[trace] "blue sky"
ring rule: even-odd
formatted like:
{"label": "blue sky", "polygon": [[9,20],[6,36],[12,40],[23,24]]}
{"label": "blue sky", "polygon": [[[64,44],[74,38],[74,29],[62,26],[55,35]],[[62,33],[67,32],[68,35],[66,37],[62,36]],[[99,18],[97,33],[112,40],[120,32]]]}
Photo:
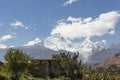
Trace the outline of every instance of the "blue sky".
{"label": "blue sky", "polygon": [[[108,13],[112,11],[117,12],[119,12],[120,10],[120,0],[78,0],[72,0],[74,1],[70,3],[69,0],[18,0],[1,0],[0,5],[0,38],[2,38],[2,40],[0,40],[0,44],[8,46],[20,46],[25,44],[29,41],[33,40],[38,37],[41,38],[45,38],[49,36],[52,32],[52,31],[56,29],[59,24],[58,25],[58,21],[63,19],[67,19],[70,17],[75,18],[73,19],[84,18],[82,19],[90,17],[93,19],[99,18],[98,17],[98,16],[104,13]],[[106,33],[104,35],[100,36],[86,36],[80,37],[78,34],[78,36],[71,39],[71,37],[65,35],[65,37],[70,38],[71,40],[79,42],[80,41],[87,37],[91,37],[91,40],[95,41],[106,40],[108,44],[116,43],[120,43],[120,36],[119,38],[120,32],[120,20],[118,20],[115,25],[115,33],[111,35]],[[7,36],[8,38],[7,40],[4,36]]]}

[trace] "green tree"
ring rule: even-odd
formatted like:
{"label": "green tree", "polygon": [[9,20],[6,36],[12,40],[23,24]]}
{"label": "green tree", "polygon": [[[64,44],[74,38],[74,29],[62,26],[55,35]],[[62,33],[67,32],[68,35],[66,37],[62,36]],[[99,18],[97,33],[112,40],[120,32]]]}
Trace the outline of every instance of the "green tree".
{"label": "green tree", "polygon": [[68,53],[69,54],[61,53],[57,55],[53,55],[53,58],[57,59],[58,62],[61,68],[62,74],[62,75],[67,77],[71,79],[72,80],[77,80],[75,79],[80,80],[82,79],[82,73],[80,71],[81,64],[79,63],[77,59],[78,59],[79,55],[78,57],[78,54],[75,54],[72,56]]}
{"label": "green tree", "polygon": [[27,55],[18,49],[14,49],[12,48],[8,50],[4,57],[6,61],[6,69],[11,73],[11,77],[16,80],[19,80],[19,76],[20,77],[22,73],[26,72],[30,64],[31,58]]}

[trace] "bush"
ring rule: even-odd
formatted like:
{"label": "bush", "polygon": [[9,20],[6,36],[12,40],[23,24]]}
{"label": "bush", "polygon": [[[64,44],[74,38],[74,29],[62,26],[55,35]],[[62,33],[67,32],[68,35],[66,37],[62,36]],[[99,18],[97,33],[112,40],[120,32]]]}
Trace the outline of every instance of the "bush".
{"label": "bush", "polygon": [[10,77],[3,73],[0,73],[0,80],[11,80]]}
{"label": "bush", "polygon": [[27,70],[30,64],[29,61],[30,63],[31,58],[27,55],[18,49],[14,49],[12,48],[8,50],[4,57],[6,58],[4,59],[8,62],[5,64],[5,66],[7,70],[11,75],[11,77],[13,80],[16,79],[14,80],[19,80],[19,79],[23,73],[27,72]]}
{"label": "bush", "polygon": [[61,67],[61,71],[62,71],[61,75],[71,79],[74,80],[80,79],[78,80],[82,79],[83,73],[82,75],[80,68],[81,70],[81,62],[78,62],[79,53],[75,54],[72,56],[68,53],[68,54],[63,53],[59,53],[61,54],[53,55],[53,58],[55,58],[60,66]]}

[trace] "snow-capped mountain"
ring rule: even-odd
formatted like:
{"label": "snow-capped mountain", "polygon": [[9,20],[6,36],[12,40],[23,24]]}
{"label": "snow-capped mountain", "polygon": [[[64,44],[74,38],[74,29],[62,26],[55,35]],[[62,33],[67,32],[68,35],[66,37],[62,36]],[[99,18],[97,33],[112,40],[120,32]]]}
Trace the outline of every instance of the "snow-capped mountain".
{"label": "snow-capped mountain", "polygon": [[35,45],[39,46],[43,45],[43,43],[41,39],[39,38],[34,39],[36,40],[30,41],[26,44],[22,46],[33,46]]}
{"label": "snow-capped mountain", "polygon": [[59,50],[64,50],[73,52],[76,51],[74,45],[75,44],[71,41],[65,38],[60,34],[56,34],[52,35],[46,38],[44,42],[44,46],[51,49],[58,51]]}
{"label": "snow-capped mountain", "polygon": [[[53,54],[56,53],[54,54],[58,53],[57,54],[61,51],[63,50],[64,52],[67,51],[75,53],[73,52],[79,52],[80,58],[85,64],[89,59],[90,56],[94,54],[93,53],[97,52],[98,51],[104,50],[105,48],[105,41],[103,40],[104,41],[93,42],[89,39],[91,38],[86,38],[83,42],[77,43],[74,42],[64,37],[60,34],[55,34],[53,35],[52,35],[43,40],[43,39],[38,38],[34,39],[36,40],[30,41],[26,44],[20,47],[18,47],[18,48],[26,53],[28,53],[28,54],[33,56],[31,57],[40,58],[44,58],[48,57],[46,58],[50,57],[48,58],[52,57]],[[2,56],[2,58],[4,54],[5,54],[5,50],[4,49],[4,53]],[[2,52],[0,53],[3,53],[3,51],[1,50]],[[39,56],[40,55],[42,56]]]}
{"label": "snow-capped mountain", "polygon": [[100,51],[106,48],[106,44],[105,40],[95,42],[91,41],[89,37],[85,39],[82,43],[82,47],[84,47],[88,49],[92,49],[92,51]]}
{"label": "snow-capped mountain", "polygon": [[70,40],[64,37],[60,34],[56,34],[52,35],[45,39],[44,44],[45,47],[56,51],[60,50],[64,50],[72,52],[79,52],[81,57],[80,58],[84,61],[82,62],[87,62],[87,60],[88,60],[90,55],[91,55],[95,52],[100,51],[106,48],[106,45],[105,40],[94,42],[91,41],[90,38],[86,38],[83,42],[77,43],[73,42]]}
{"label": "snow-capped mountain", "polygon": [[[119,47],[120,45],[115,45],[110,48],[106,48],[106,44],[105,40],[95,42],[91,41],[89,37],[87,38],[82,42],[76,43],[71,40],[68,39],[64,37],[60,34],[55,34],[50,36],[45,39],[36,38],[35,40],[31,41],[30,40],[27,44],[20,47],[16,47],[19,49],[35,58],[51,58],[53,54],[59,54],[61,52],[66,52],[68,51],[73,53],[75,52],[79,52],[80,59],[85,63],[92,63],[90,64],[98,63],[105,60],[106,59],[113,56],[117,53],[120,52],[120,47]],[[3,59],[5,52],[9,49],[0,49],[0,53],[2,57],[0,57],[1,58],[0,60],[4,60]],[[112,54],[109,54],[110,53]]]}
{"label": "snow-capped mountain", "polygon": [[89,61],[90,56],[94,55],[96,52],[104,50],[106,48],[106,44],[104,40],[95,42],[91,41],[90,38],[87,38],[82,42],[81,47],[78,47],[78,50],[80,54],[80,56],[83,56],[81,58],[83,61],[85,63]]}
{"label": "snow-capped mountain", "polygon": [[105,49],[106,43],[105,45],[105,40],[100,41],[96,42],[93,42],[89,39],[91,38],[86,38],[83,42],[77,43],[73,42],[70,40],[64,37],[60,34],[55,34],[53,35],[52,35],[46,38],[44,42],[44,46],[46,47],[57,51],[58,50],[64,50],[74,52],[80,52],[82,48],[91,49],[95,51],[97,50],[98,51],[99,50],[100,51],[104,49]]}
{"label": "snow-capped mountain", "polygon": [[98,51],[104,50],[106,48],[106,44],[104,40],[95,42],[91,41],[89,37],[87,38],[82,42],[76,43],[71,40],[66,38],[60,34],[56,33],[57,34],[52,34],[52,35],[43,40],[39,38],[34,39],[36,40],[30,41],[25,45],[22,45],[27,47],[32,46],[39,46],[37,47],[41,46],[47,49],[50,49],[54,51],[58,51],[62,50],[71,52],[75,53],[73,52],[79,52],[80,58],[85,63],[88,61],[90,56],[94,54],[93,53],[97,52]]}

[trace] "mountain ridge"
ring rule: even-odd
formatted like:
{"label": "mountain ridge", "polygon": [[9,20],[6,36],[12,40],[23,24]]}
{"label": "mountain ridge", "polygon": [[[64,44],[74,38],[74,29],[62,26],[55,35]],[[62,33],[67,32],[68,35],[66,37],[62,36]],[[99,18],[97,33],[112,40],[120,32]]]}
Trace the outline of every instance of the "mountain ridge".
{"label": "mountain ridge", "polygon": [[[95,42],[91,41],[89,37],[84,40],[84,41],[79,43],[75,43],[68,39],[63,37],[61,34],[54,34],[56,35],[52,35],[45,39],[46,40],[42,40],[39,38],[34,39],[36,40],[30,41],[25,45],[18,47],[14,47],[12,48],[17,48],[30,55],[32,55],[32,57],[39,58],[51,58],[53,54],[58,54],[62,52],[66,52],[64,53],[70,52],[72,53],[79,52],[79,57],[80,55],[79,59],[82,60],[83,63],[92,64],[103,62],[105,60],[114,56],[115,54],[120,52],[120,44],[115,44],[108,48],[106,48],[106,44],[105,40]],[[5,52],[9,49],[0,49],[1,57],[0,55],[0,60],[3,60]]]}
{"label": "mountain ridge", "polygon": [[113,66],[120,67],[120,53],[118,54],[117,54],[113,57],[108,59],[103,62],[101,62],[101,63],[97,65],[97,67],[110,68],[108,67]]}

